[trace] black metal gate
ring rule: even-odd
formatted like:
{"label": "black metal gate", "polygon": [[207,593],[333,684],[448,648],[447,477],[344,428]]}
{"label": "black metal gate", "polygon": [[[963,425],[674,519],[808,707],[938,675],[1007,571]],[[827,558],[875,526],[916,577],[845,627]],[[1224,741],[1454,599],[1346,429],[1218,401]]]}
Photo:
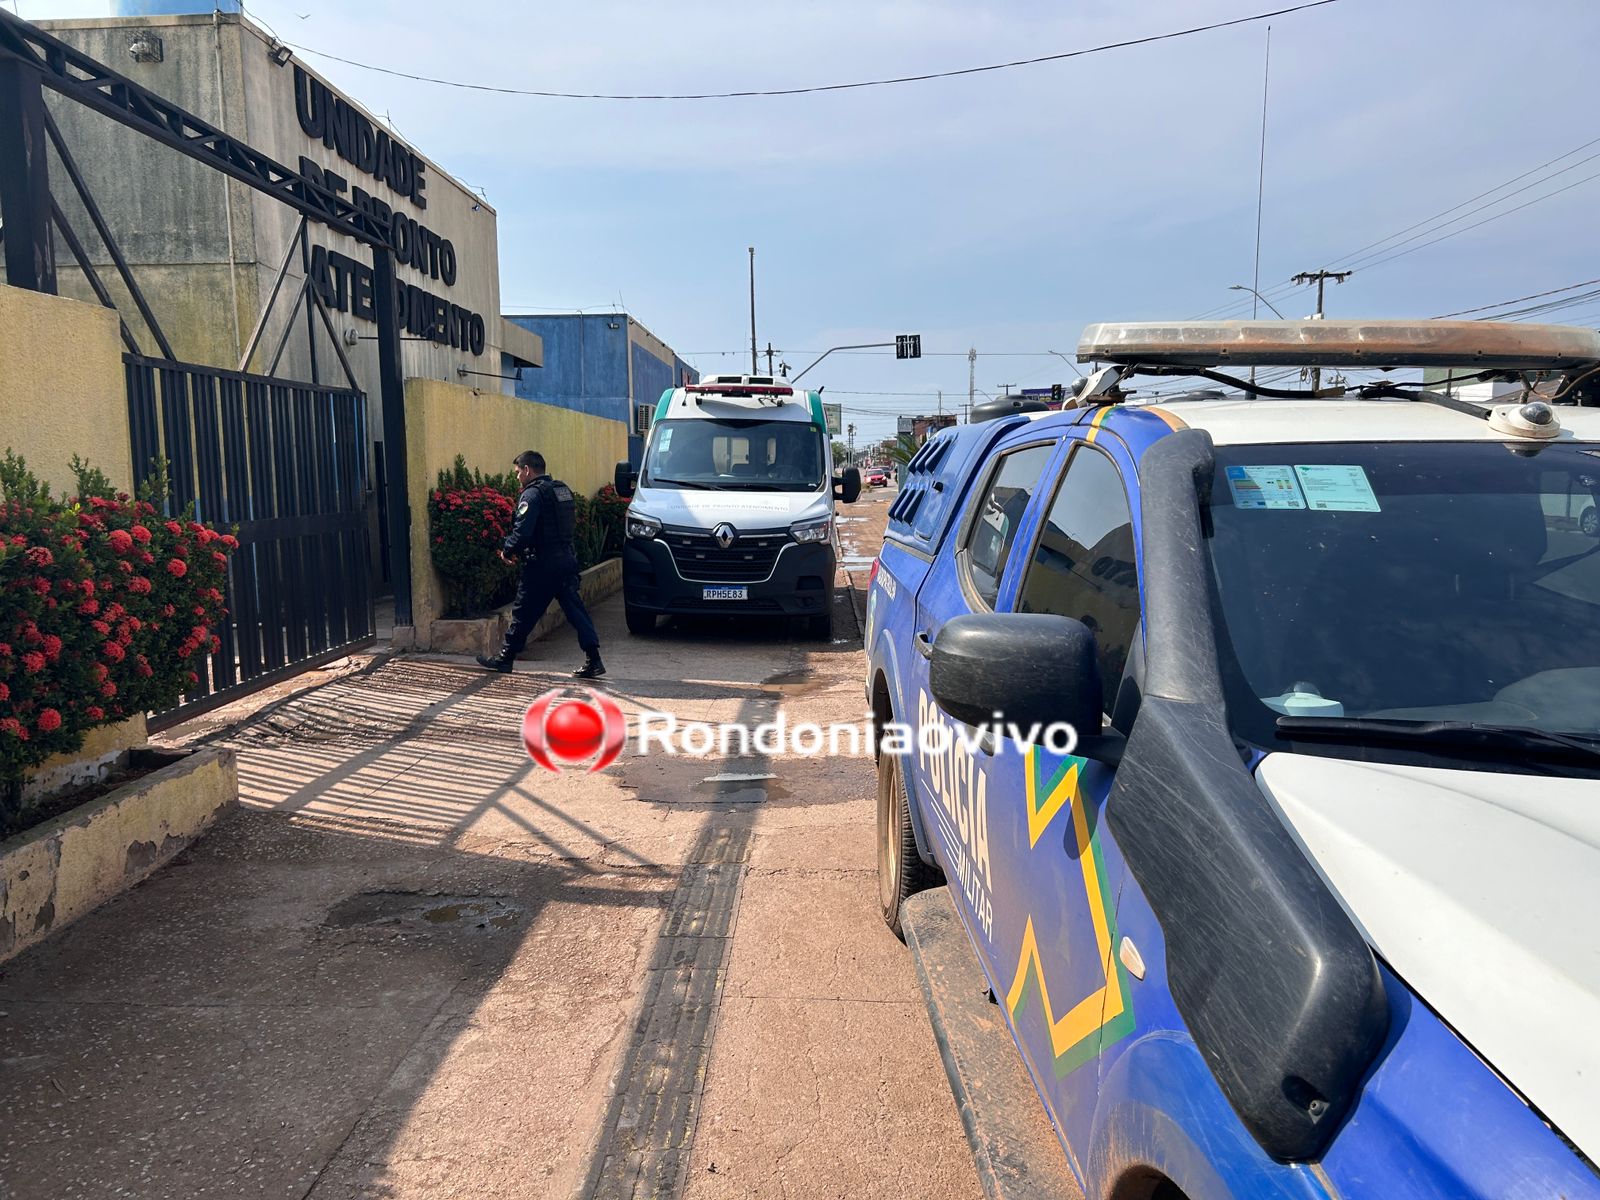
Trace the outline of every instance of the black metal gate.
{"label": "black metal gate", "polygon": [[241,545],[232,557],[228,583],[228,623],[220,635],[221,645],[179,707],[151,717],[149,726],[157,730],[358,648],[374,639],[374,601],[369,564],[366,402],[361,392],[133,355],[124,355],[133,457],[140,483],[152,474],[157,460],[165,458],[169,475],[168,516],[178,516],[192,503],[196,519],[224,530],[235,525]]}

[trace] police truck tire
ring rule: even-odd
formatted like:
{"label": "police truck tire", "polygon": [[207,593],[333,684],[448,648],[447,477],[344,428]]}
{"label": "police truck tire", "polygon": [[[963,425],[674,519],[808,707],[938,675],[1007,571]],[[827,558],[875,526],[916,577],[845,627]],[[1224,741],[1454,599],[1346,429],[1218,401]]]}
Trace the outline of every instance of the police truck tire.
{"label": "police truck tire", "polygon": [[907,805],[907,796],[900,756],[881,752],[878,765],[877,828],[877,874],[881,911],[886,923],[898,938],[905,940],[901,919],[901,905],[911,895],[938,885],[941,881],[940,872],[923,862],[918,852]]}
{"label": "police truck tire", "polygon": [[656,626],[656,614],[650,611],[632,606],[625,605],[625,621],[629,633],[636,636],[648,636],[654,633]]}
{"label": "police truck tire", "polygon": [[830,605],[829,610],[819,615],[812,616],[806,619],[808,636],[817,640],[831,640],[832,634],[832,614]]}
{"label": "police truck tire", "polygon": [[1582,533],[1588,536],[1593,537],[1600,535],[1600,516],[1592,505],[1582,513],[1580,520],[1580,528]]}

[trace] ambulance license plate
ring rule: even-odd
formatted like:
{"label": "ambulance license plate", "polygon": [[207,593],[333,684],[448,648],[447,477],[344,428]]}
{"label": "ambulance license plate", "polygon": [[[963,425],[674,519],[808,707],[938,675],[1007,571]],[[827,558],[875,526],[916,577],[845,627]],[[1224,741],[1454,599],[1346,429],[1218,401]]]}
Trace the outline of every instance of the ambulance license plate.
{"label": "ambulance license plate", "polygon": [[709,586],[703,588],[703,601],[742,601],[748,599],[748,588],[741,586]]}

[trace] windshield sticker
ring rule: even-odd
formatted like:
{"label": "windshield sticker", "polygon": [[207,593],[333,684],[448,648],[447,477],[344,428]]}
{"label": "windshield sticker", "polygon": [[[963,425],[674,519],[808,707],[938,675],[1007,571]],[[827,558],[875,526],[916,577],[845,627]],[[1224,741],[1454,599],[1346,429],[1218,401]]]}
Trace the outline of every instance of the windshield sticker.
{"label": "windshield sticker", "polygon": [[1230,466],[1226,468],[1226,476],[1236,509],[1305,509],[1307,505],[1295,476],[1294,469],[1286,465],[1270,466]]}
{"label": "windshield sticker", "polygon": [[1310,509],[1319,511],[1380,512],[1380,506],[1362,467],[1345,465],[1296,465],[1294,469]]}
{"label": "windshield sticker", "polygon": [[665,454],[669,451],[674,430],[671,426],[667,426],[662,429],[657,449],[659,454]]}

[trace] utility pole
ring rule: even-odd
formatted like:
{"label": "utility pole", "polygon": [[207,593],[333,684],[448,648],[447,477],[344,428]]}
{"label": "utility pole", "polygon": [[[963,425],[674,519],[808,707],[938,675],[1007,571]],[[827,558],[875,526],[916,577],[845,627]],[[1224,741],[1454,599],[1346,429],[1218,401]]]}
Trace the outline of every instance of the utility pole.
{"label": "utility pole", "polygon": [[749,257],[750,292],[751,337],[751,374],[759,373],[756,329],[754,258],[755,248],[751,245],[748,249]]}
{"label": "utility pole", "polygon": [[852,466],[856,465],[855,460],[856,459],[854,442],[856,430],[856,424],[850,423],[847,427],[848,443],[847,441],[848,453],[848,465]]}
{"label": "utility pole", "polygon": [[765,354],[768,359],[768,369],[767,374],[772,376],[773,368],[773,361],[775,353],[774,349],[769,341]]}
{"label": "utility pole", "polygon": [[[1324,293],[1326,281],[1331,278],[1337,283],[1341,283],[1352,274],[1354,270],[1338,271],[1329,271],[1325,269],[1312,272],[1301,272],[1292,277],[1291,282],[1297,284],[1308,284],[1315,282],[1317,286],[1317,306],[1314,319],[1322,320],[1324,316]],[[1312,377],[1312,389],[1314,393],[1320,389],[1321,375],[1320,368],[1313,368]]]}
{"label": "utility pole", "polygon": [[977,355],[975,346],[969,350],[969,395],[967,404],[969,411],[975,400],[975,370]]}
{"label": "utility pole", "polygon": [[938,400],[937,407],[938,414],[942,419],[942,388],[937,391]]}
{"label": "utility pole", "polygon": [[1011,393],[1011,388],[1015,385],[1008,383],[996,385],[996,388],[1002,398],[1009,397]]}

